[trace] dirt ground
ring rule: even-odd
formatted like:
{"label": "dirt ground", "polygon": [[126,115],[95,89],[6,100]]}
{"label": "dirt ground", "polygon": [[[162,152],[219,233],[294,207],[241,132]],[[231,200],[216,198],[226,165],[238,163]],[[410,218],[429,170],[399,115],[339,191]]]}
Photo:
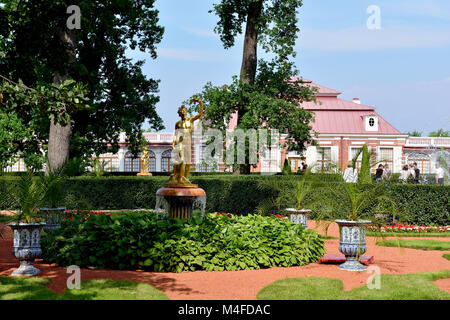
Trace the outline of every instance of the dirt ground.
{"label": "dirt ground", "polygon": [[[81,280],[103,279],[126,280],[148,283],[167,294],[170,299],[180,299],[195,300],[200,299],[223,300],[253,300],[262,288],[279,279],[312,276],[342,279],[345,291],[365,285],[369,272],[352,272],[339,270],[338,265],[330,265],[313,263],[306,266],[285,268],[274,268],[259,270],[252,270],[213,272],[203,271],[176,273],[160,273],[139,271],[99,270],[81,269]],[[403,248],[384,247],[375,245],[376,239],[368,236],[366,255],[374,255],[373,265],[380,267],[382,274],[399,274],[446,270],[450,270],[450,261],[442,257],[444,251],[427,251]],[[38,259],[34,265],[42,271],[38,276],[53,279],[48,288],[57,292],[63,292],[66,287],[66,280],[71,275],[66,273],[66,269],[52,264],[44,264]],[[12,254],[12,234],[9,227],[4,232],[5,239],[0,240],[0,276],[9,276],[14,269],[18,267],[18,261]],[[338,253],[338,239],[330,239],[325,242],[327,253]],[[438,287],[450,293],[450,279],[442,279],[435,282]],[[328,234],[334,236],[339,234],[337,225],[333,224],[330,228]],[[450,241],[450,238],[426,238],[444,241]],[[314,222],[310,221],[309,228],[314,227]]]}

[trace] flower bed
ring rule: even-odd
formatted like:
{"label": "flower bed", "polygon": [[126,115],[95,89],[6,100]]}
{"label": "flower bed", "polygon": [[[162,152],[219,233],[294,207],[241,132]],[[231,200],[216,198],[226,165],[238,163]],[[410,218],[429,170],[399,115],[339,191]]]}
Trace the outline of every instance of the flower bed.
{"label": "flower bed", "polygon": [[390,232],[407,233],[427,233],[434,232],[432,233],[441,232],[450,232],[450,226],[427,226],[423,224],[421,226],[409,224],[404,224],[396,222],[396,223],[379,226],[371,223],[368,227],[368,232],[379,232],[386,233]]}

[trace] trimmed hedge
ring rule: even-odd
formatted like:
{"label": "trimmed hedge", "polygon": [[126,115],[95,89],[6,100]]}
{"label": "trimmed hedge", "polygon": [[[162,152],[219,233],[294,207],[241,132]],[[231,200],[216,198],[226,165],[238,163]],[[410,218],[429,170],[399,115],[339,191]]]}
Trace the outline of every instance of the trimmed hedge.
{"label": "trimmed hedge", "polygon": [[110,215],[91,215],[86,219],[79,217],[63,221],[62,227],[43,235],[41,242],[44,261],[52,263],[57,263],[62,266],[75,265],[87,267],[122,269],[141,269],[159,272],[178,272],[200,270],[214,271],[256,269],[275,267],[285,267],[305,265],[316,261],[325,253],[324,240],[316,231],[306,229],[285,219],[279,219],[254,215],[229,217],[215,214],[208,214],[204,220],[193,219],[187,222],[172,220],[158,220],[155,214],[141,213],[119,213]]}
{"label": "trimmed hedge", "polygon": [[[156,191],[167,181],[167,177],[78,177],[66,179],[63,188],[67,191],[64,206],[71,209],[136,209],[141,208],[154,209],[156,204]],[[286,179],[288,176],[271,176],[251,175],[247,176],[231,175],[209,175],[207,176],[192,176],[190,180],[205,190],[207,195],[206,212],[225,212],[239,214],[246,214],[255,212],[255,208],[266,198],[274,195],[274,190],[264,189],[258,189],[258,181],[265,178],[272,179]],[[403,184],[390,184],[388,187],[390,195],[398,202],[399,206],[406,214],[406,222],[413,224],[442,225],[450,225],[450,186]],[[7,184],[16,182],[18,177],[1,177],[0,182],[0,201],[1,209],[13,209],[11,200],[6,196]],[[323,175],[323,180],[328,179],[332,176]]]}

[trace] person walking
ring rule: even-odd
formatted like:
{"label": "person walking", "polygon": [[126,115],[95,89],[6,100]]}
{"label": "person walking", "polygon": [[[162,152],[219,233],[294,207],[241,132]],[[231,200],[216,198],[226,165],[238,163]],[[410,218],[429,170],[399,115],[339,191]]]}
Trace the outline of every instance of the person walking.
{"label": "person walking", "polygon": [[435,165],[436,169],[436,173],[435,177],[436,181],[436,184],[441,185],[445,184],[444,183],[444,171],[440,164],[436,163]]}
{"label": "person walking", "polygon": [[400,181],[401,179],[403,183],[406,183],[408,178],[409,173],[408,169],[408,165],[404,165],[402,168],[402,169],[400,177]]}
{"label": "person walking", "polygon": [[409,164],[408,174],[407,181],[410,183],[414,183],[415,181],[415,175],[416,175],[413,164]]}
{"label": "person walking", "polygon": [[420,180],[420,170],[417,166],[417,163],[415,162],[414,161],[413,166],[415,174],[414,181],[415,184],[419,184]]}
{"label": "person walking", "polygon": [[386,181],[390,181],[391,175],[392,173],[390,169],[388,164],[386,163],[384,167],[383,175],[383,179]]}
{"label": "person walking", "polygon": [[381,182],[383,174],[383,165],[381,164],[380,163],[377,169],[376,168],[375,178],[375,182],[379,183],[380,182]]}
{"label": "person walking", "polygon": [[353,169],[353,165],[351,161],[349,161],[346,169],[343,176],[344,181],[350,183],[356,183],[358,178],[358,173],[356,169],[357,168]]}

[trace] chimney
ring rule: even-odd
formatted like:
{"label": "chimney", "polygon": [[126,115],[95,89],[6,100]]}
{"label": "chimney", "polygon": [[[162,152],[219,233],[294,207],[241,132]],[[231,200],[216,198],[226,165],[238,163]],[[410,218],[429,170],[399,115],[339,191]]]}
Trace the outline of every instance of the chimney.
{"label": "chimney", "polygon": [[360,104],[361,104],[360,100],[358,99],[360,98],[353,98],[353,103]]}

